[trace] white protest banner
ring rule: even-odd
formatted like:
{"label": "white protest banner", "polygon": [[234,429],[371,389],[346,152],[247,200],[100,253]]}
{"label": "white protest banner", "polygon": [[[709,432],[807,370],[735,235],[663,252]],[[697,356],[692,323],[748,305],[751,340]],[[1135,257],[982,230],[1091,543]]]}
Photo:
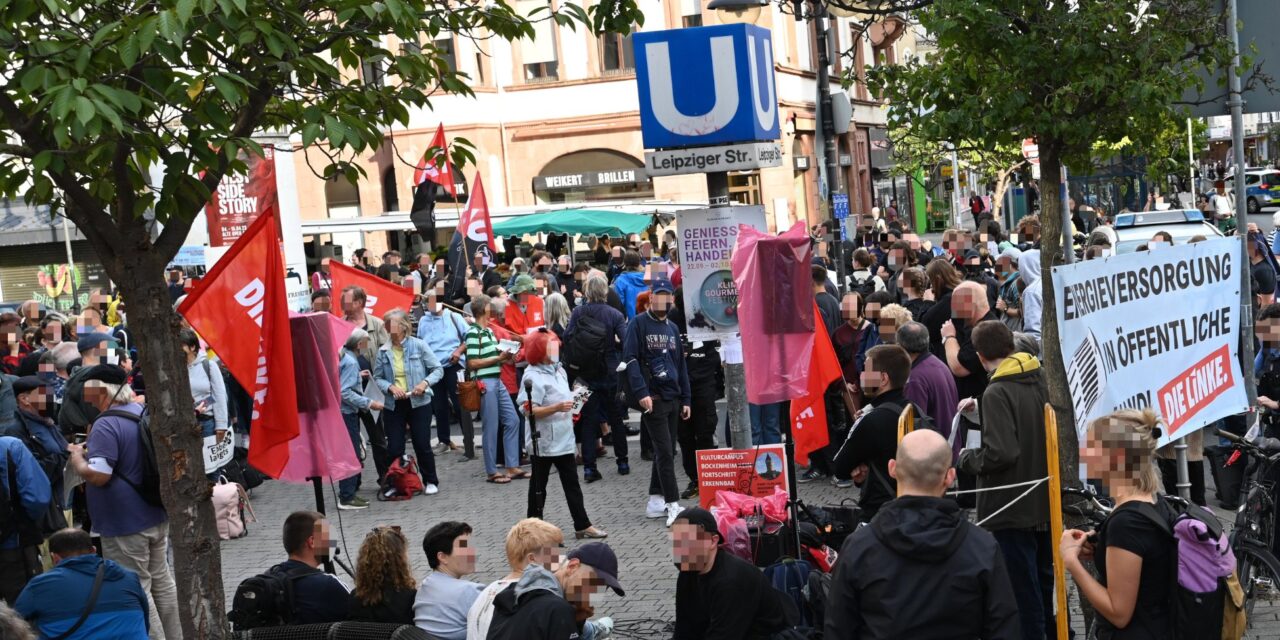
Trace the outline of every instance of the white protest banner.
{"label": "white protest banner", "polygon": [[203,458],[205,473],[211,473],[223,467],[233,458],[235,442],[235,435],[233,430],[229,425],[222,441],[218,442],[216,435],[207,436],[203,438]]}
{"label": "white protest banner", "polygon": [[1120,408],[1153,408],[1165,422],[1160,445],[1179,439],[1223,417],[1243,412],[1248,406],[1238,359],[1241,250],[1238,242],[1230,239],[1218,239],[1060,266],[1053,269],[1061,348],[1080,436],[1092,420]]}
{"label": "white protest banner", "polygon": [[739,224],[745,224],[762,231],[766,231],[765,214],[763,206],[723,207],[682,211],[677,214],[680,260],[689,342],[719,340],[737,333],[738,329],[737,307],[738,297],[731,270],[731,256],[738,234]]}

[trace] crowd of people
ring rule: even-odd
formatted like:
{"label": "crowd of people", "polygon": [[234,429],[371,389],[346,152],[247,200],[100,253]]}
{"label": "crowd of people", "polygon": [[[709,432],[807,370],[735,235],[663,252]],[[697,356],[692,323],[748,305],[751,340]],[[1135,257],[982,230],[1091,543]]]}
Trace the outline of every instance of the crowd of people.
{"label": "crowd of people", "polygon": [[[632,473],[629,436],[639,435],[640,459],[650,464],[644,516],[666,522],[678,566],[675,635],[683,640],[730,628],[725,637],[764,637],[789,625],[794,613],[750,563],[725,552],[713,515],[680,503],[699,496],[695,452],[717,446],[723,375],[717,343],[689,341],[677,242],[669,234],[656,252],[650,240],[599,240],[586,260],[539,245],[496,266],[488,250],[474,255],[462,288],[453,288],[447,263],[424,254],[406,266],[390,251],[376,270],[359,253],[355,265],[421,292],[412,307],[375,317],[358,285],[334,291],[326,262],[311,277],[313,312],[336,312],[356,327],[338,353],[343,418],[355,452],[369,448],[378,485],[367,496],[389,497],[396,469],[417,472],[425,496],[443,491],[434,458],[452,454],[475,459],[477,421],[485,480],[496,485],[526,484],[527,517],[510,530],[505,547],[512,574],[486,587],[464,579],[476,569],[468,524],[448,521],[431,528],[422,543],[431,571],[419,584],[408,567],[408,542],[397,527],[377,527],[362,544],[353,593],[317,569],[329,550],[327,520],[313,511],[290,514],[283,533],[288,560],[265,573],[294,581],[294,605],[282,622],[301,623],[349,619],[414,624],[441,638],[588,638],[607,635],[610,620],[591,620],[590,595],[608,586],[621,596],[616,557],[587,511],[583,487],[606,479],[609,448],[618,476]],[[939,248],[879,216],[866,216],[837,252],[814,231],[813,296],[842,370],[825,394],[830,445],[814,453],[797,480],[860,488],[858,506],[867,525],[848,539],[834,568],[827,638],[914,637],[928,629],[972,628],[974,637],[1055,638],[1052,560],[1060,552],[1081,590],[1119,637],[1163,637],[1169,621],[1133,609],[1168,592],[1155,578],[1169,550],[1151,543],[1140,518],[1115,518],[1097,540],[1069,530],[1061,541],[1050,540],[1043,412],[1047,397],[1039,362],[1042,291],[1038,220],[1025,217],[1011,236],[991,219],[974,231],[948,229]],[[5,354],[0,362],[0,477],[12,522],[0,534],[0,595],[46,637],[123,637],[180,638],[176,590],[168,558],[167,516],[150,482],[143,431],[145,391],[122,300],[98,291],[75,317],[43,312],[34,302],[0,318]],[[1087,454],[1125,458],[1101,479],[1123,512],[1126,502],[1150,502],[1173,482],[1152,456],[1158,425],[1150,412],[1122,412],[1090,425]],[[199,428],[213,442],[248,430],[250,398],[189,328],[179,334]],[[1280,416],[1280,305],[1274,304],[1276,262],[1260,233],[1250,228],[1261,404]],[[581,546],[561,557],[564,534],[543,518],[551,469],[556,470]],[[749,408],[753,444],[772,444],[788,436],[787,407],[782,403]],[[120,615],[104,616],[38,595],[62,588],[94,593]],[[339,480],[340,509],[368,509],[358,474]],[[1192,451],[1193,498],[1204,505],[1202,454]],[[898,442],[898,417],[910,406],[919,431]],[[1084,259],[1105,258],[1109,250],[1091,236]],[[900,576],[917,574],[930,589],[904,590]],[[1101,563],[1097,579],[1085,579],[1080,559]],[[968,599],[936,598],[943,590],[977,594]],[[1156,233],[1147,250],[1172,243],[1168,234]],[[180,278],[170,287],[175,304],[185,292]],[[638,432],[626,427],[632,410],[640,412]],[[953,482],[969,494],[944,499]],[[977,524],[967,523],[961,508],[972,508]],[[203,469],[212,481],[227,472]]]}

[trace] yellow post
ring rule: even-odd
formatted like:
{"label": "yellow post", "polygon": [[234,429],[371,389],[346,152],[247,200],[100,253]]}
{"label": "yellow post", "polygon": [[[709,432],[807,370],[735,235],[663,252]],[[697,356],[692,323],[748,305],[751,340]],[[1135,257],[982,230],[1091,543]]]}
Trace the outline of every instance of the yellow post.
{"label": "yellow post", "polygon": [[1064,639],[1068,637],[1067,585],[1065,579],[1064,563],[1061,554],[1057,552],[1057,545],[1063,534],[1063,521],[1061,483],[1059,468],[1059,449],[1056,416],[1050,404],[1046,403],[1044,409],[1046,437],[1046,453],[1051,533],[1050,543],[1053,549],[1055,592],[1058,613],[1056,619],[1057,637]]}
{"label": "yellow post", "polygon": [[897,440],[900,443],[904,436],[914,430],[914,406],[909,402],[899,417],[898,424],[898,435]]}

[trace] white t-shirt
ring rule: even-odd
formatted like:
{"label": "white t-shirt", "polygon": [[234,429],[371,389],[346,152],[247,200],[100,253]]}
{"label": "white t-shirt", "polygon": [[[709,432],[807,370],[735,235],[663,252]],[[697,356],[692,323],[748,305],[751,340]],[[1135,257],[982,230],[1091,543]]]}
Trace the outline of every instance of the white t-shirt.
{"label": "white t-shirt", "polygon": [[494,608],[494,602],[499,593],[517,581],[516,579],[504,579],[493,582],[483,589],[472,605],[467,615],[466,640],[486,640],[491,622]]}
{"label": "white t-shirt", "polygon": [[1229,216],[1232,212],[1231,203],[1228,197],[1220,194],[1214,194],[1213,199],[1213,204],[1216,214],[1220,216]]}

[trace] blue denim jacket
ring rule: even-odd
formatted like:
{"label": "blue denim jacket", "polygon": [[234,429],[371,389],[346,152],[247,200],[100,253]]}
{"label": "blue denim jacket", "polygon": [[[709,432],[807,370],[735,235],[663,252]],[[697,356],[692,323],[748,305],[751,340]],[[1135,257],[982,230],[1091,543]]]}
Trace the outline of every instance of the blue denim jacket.
{"label": "blue denim jacket", "polygon": [[[418,396],[410,395],[411,406],[415,408],[427,405],[431,402],[432,394],[431,387],[443,377],[443,369],[439,361],[423,341],[416,337],[406,336],[402,345],[404,352],[405,377],[409,388],[404,390],[408,394],[416,385],[425,380],[428,387],[425,394]],[[394,383],[394,371],[391,352],[392,344],[388,342],[379,349],[375,359],[373,374],[380,389],[390,397],[388,390]]]}
{"label": "blue denim jacket", "polygon": [[348,415],[355,414],[362,410],[368,409],[371,401],[363,395],[364,386],[361,379],[359,362],[355,354],[350,350],[342,349],[340,359],[340,373],[341,413]]}

